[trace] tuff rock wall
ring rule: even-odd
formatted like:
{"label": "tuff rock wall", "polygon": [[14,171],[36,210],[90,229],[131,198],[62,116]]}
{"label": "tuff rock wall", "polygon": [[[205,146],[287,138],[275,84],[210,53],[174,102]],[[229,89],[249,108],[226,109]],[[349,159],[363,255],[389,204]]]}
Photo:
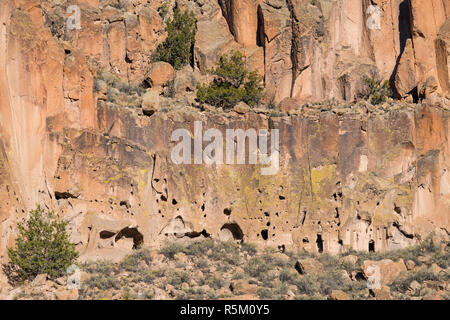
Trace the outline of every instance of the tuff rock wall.
{"label": "tuff rock wall", "polygon": [[[84,0],[75,1],[3,0],[0,5],[0,255],[4,260],[7,247],[13,244],[17,222],[39,203],[53,210],[69,222],[72,238],[84,258],[106,257],[117,258],[142,245],[157,246],[167,239],[186,241],[208,236],[224,239],[233,238],[255,243],[337,253],[348,248],[363,250],[388,250],[411,245],[433,231],[448,237],[450,208],[449,137],[449,28],[450,0],[371,1],[381,8],[380,30],[370,30],[366,24],[369,1],[235,0],[204,1]],[[258,166],[176,166],[170,160],[172,130],[183,127],[192,129],[195,120],[202,120],[205,128],[280,129],[280,170],[276,176],[261,176]],[[109,101],[106,89],[94,88],[100,71],[105,69],[129,85],[144,83],[163,96],[165,83],[155,84],[158,75],[168,75],[151,64],[151,52],[165,39],[164,24],[174,6],[195,12],[198,22],[194,66],[174,73],[175,97],[161,97],[155,113]],[[266,110],[230,112],[195,106],[193,95],[196,83],[205,79],[205,71],[212,67],[220,55],[233,49],[244,51],[250,65],[264,76],[269,99],[281,104],[281,112]],[[367,103],[350,104],[362,92],[362,77],[372,72],[390,80],[400,101],[374,107]],[[81,8],[81,30],[68,30],[66,8],[75,3]],[[332,98],[343,103],[303,104]],[[167,15],[160,14],[167,7]]]}

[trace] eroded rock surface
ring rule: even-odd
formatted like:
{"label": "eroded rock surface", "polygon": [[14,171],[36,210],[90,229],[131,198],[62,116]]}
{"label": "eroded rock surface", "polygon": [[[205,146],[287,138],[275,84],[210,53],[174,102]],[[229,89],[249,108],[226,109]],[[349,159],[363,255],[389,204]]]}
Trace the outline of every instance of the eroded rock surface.
{"label": "eroded rock surface", "polygon": [[[299,0],[231,1],[168,1],[169,5],[192,10],[198,19],[198,30],[194,53],[195,65],[157,82],[175,79],[175,98],[164,97],[166,88],[160,88],[157,106],[144,110],[111,100],[106,89],[94,85],[101,71],[105,69],[127,85],[142,85],[152,68],[151,53],[165,38],[164,23],[171,15],[161,16],[162,1],[80,1],[82,28],[73,31],[66,27],[68,1],[6,0],[0,3],[0,249],[3,259],[16,234],[15,224],[40,202],[69,222],[72,239],[86,257],[101,257],[103,252],[114,249],[113,258],[140,246],[158,246],[168,238],[187,240],[202,237],[230,238],[266,245],[335,253],[347,249],[383,251],[412,245],[433,231],[448,237],[450,204],[448,78],[448,31],[449,1],[433,0],[433,7],[418,1],[373,1],[382,8],[381,29],[371,30],[366,25],[368,1],[303,1]],[[224,132],[228,128],[280,129],[280,171],[274,176],[261,176],[259,166],[225,166],[174,165],[171,161],[171,133],[177,128],[188,128],[192,133],[195,120],[203,121],[204,129],[216,128]],[[233,49],[243,50],[252,66],[264,75],[267,91],[277,103],[283,101],[287,114],[258,109],[239,113],[193,107],[192,95],[196,85],[222,54]],[[377,107],[366,104],[349,104],[360,95],[363,76],[372,72],[393,80],[401,97],[422,102],[418,104],[395,102]],[[329,103],[303,105],[308,101],[318,101],[329,98],[350,102],[346,104]]]}

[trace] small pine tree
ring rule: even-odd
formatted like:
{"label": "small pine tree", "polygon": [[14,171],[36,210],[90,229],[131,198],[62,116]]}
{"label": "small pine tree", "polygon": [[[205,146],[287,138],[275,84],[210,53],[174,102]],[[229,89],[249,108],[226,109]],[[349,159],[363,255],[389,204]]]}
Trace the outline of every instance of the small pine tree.
{"label": "small pine tree", "polygon": [[8,255],[10,262],[9,269],[12,274],[8,274],[10,278],[18,282],[33,278],[40,274],[46,274],[53,278],[61,277],[66,271],[68,267],[74,263],[78,256],[74,244],[70,243],[69,236],[66,230],[66,222],[58,221],[52,212],[46,212],[39,205],[35,210],[31,211],[29,219],[24,223],[18,223],[18,229],[19,233],[16,242],[16,248],[8,248]]}
{"label": "small pine tree", "polygon": [[380,81],[375,79],[374,75],[373,77],[366,76],[363,80],[366,86],[367,86],[368,92],[366,97],[373,105],[377,105],[387,101],[388,98],[392,97],[392,92],[390,86],[389,81],[384,81],[383,83]]}
{"label": "small pine tree", "polygon": [[197,29],[196,23],[196,19],[193,13],[189,11],[182,12],[177,8],[175,8],[173,18],[168,21],[165,29],[168,35],[165,41],[157,47],[154,56],[154,60],[159,61],[164,61],[172,65],[176,69],[178,70],[191,63],[193,59],[193,48],[195,41],[195,37]]}
{"label": "small pine tree", "polygon": [[254,71],[250,72],[246,66],[246,62],[242,54],[238,51],[233,51],[230,56],[226,55],[221,56],[215,69],[208,72],[216,77],[211,84],[198,86],[197,99],[201,102],[205,102],[215,106],[227,108],[232,107],[239,102],[242,101],[251,106],[258,104],[262,96],[263,92],[262,78]]}

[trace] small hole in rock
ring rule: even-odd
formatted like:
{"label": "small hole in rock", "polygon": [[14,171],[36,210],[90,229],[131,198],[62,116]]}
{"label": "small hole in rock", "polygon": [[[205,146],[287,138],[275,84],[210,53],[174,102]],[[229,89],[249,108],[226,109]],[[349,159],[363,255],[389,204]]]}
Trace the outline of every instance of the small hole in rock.
{"label": "small hole in rock", "polygon": [[261,235],[264,240],[268,240],[268,230],[262,230],[261,233]]}

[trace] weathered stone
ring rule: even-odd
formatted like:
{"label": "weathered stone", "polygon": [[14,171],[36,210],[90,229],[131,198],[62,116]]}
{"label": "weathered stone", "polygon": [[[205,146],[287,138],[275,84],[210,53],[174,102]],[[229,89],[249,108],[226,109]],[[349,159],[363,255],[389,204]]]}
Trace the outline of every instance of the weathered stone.
{"label": "weathered stone", "polygon": [[374,295],[376,300],[392,300],[392,297],[390,292],[390,288],[387,286],[384,285],[380,287],[382,288],[377,289],[373,289],[372,291]]}
{"label": "weathered stone", "polygon": [[295,265],[296,270],[301,274],[309,274],[318,275],[324,272],[324,268],[322,264],[318,261],[312,258],[305,258],[307,259],[298,260]]}
{"label": "weathered stone", "polygon": [[393,262],[392,260],[370,261],[371,260],[364,261],[364,262],[361,268],[366,278],[370,278],[377,277],[378,274],[380,277],[381,284],[385,285],[389,285],[399,277],[401,273],[407,271],[406,267],[402,259],[397,262]]}
{"label": "weathered stone", "polygon": [[444,271],[443,270],[441,267],[440,267],[435,263],[434,263],[429,267],[429,271],[433,273],[434,274],[438,274]]}
{"label": "weathered stone", "polygon": [[240,114],[244,114],[250,111],[250,107],[244,102],[241,102],[236,105],[235,105],[233,109],[236,113]]}
{"label": "weathered stone", "polygon": [[346,293],[341,290],[333,290],[330,295],[330,299],[333,300],[350,300],[350,298]]}
{"label": "weathered stone", "polygon": [[297,100],[292,98],[285,98],[280,102],[279,107],[280,111],[288,114],[297,110],[301,108],[301,107]]}
{"label": "weathered stone", "polygon": [[409,290],[413,291],[414,292],[415,292],[421,289],[421,287],[422,287],[420,283],[415,280],[411,282],[409,286]]}
{"label": "weathered stone", "polygon": [[35,287],[39,286],[44,285],[47,280],[48,276],[47,274],[38,274],[33,280],[30,285],[33,287]]}
{"label": "weathered stone", "polygon": [[231,283],[230,288],[234,295],[256,295],[258,288],[259,287],[255,284],[251,284],[246,280],[233,280]]}
{"label": "weathered stone", "polygon": [[146,76],[146,81],[150,86],[154,87],[163,86],[167,84],[168,82],[173,80],[175,76],[175,72],[173,68],[169,63],[163,62],[154,62],[150,67],[150,69]]}
{"label": "weathered stone", "polygon": [[59,290],[55,292],[55,296],[56,300],[77,300],[79,296],[78,289],[74,288],[72,290],[62,289]]}
{"label": "weathered stone", "polygon": [[405,264],[406,267],[408,271],[413,270],[416,265],[414,261],[410,260],[408,260]]}
{"label": "weathered stone", "polygon": [[174,79],[173,86],[173,93],[177,96],[181,96],[186,94],[190,92],[194,92],[196,90],[198,81],[196,76],[196,72],[189,67],[185,67],[184,69],[177,71]]}
{"label": "weathered stone", "polygon": [[144,115],[149,116],[153,115],[153,114],[159,110],[160,102],[159,93],[155,90],[147,90],[143,97],[142,104],[142,108]]}
{"label": "weathered stone", "polygon": [[408,39],[403,53],[399,62],[394,82],[396,90],[401,97],[406,97],[413,89],[417,87],[415,76],[415,68],[414,51],[411,39]]}
{"label": "weathered stone", "polygon": [[[109,101],[104,91],[128,91],[144,81],[154,49],[167,37],[159,11],[162,1],[124,3],[122,10],[98,3],[94,10],[83,8],[82,30],[67,30],[64,16],[66,7],[57,2],[15,1],[7,0],[0,3],[0,45],[5,54],[0,55],[0,232],[0,256],[6,257],[6,249],[14,244],[16,225],[39,202],[69,221],[70,236],[84,259],[121,258],[140,244],[157,247],[171,236],[182,242],[208,234],[217,239],[222,230],[229,230],[232,236],[263,245],[337,253],[345,249],[385,251],[413,245],[433,231],[446,233],[449,229],[448,221],[450,186],[448,138],[448,101],[438,99],[448,85],[448,8],[442,0],[433,0],[432,5],[412,0],[410,8],[405,1],[375,1],[383,9],[380,30],[367,29],[364,3],[360,1],[262,1],[256,12],[247,0],[236,2],[226,19],[217,1],[177,1],[180,7],[193,9],[199,22],[194,54],[194,76],[196,80],[216,63],[221,54],[239,49],[264,77],[268,95],[276,104],[286,99],[282,112],[256,110],[240,115],[233,112],[223,114],[220,109],[204,107],[202,112],[182,102],[194,98],[196,84],[191,74],[179,77],[178,96],[174,99],[159,98],[162,87],[144,97],[144,114],[157,116],[145,117],[128,104]],[[204,128],[247,128],[280,130],[280,171],[268,180],[252,165],[234,166],[175,166],[170,160],[170,133],[183,126],[190,129],[198,119],[204,120]],[[399,58],[399,70],[412,62],[408,38],[413,39],[415,82],[407,77],[411,69],[400,73],[402,82],[407,80],[406,89],[418,87],[418,97],[431,96],[437,99],[414,105],[390,102],[380,106],[361,106],[348,103],[335,109],[336,103],[304,104],[328,99],[353,101],[365,89],[361,77],[375,70],[383,80],[391,78]],[[98,95],[94,93],[94,79],[103,68],[131,86],[122,88],[104,79]],[[182,217],[182,232],[160,232],[178,217]],[[231,206],[234,210],[231,217],[222,213]],[[294,112],[298,104],[303,105],[300,112]],[[225,227],[232,223],[234,233]]]}

